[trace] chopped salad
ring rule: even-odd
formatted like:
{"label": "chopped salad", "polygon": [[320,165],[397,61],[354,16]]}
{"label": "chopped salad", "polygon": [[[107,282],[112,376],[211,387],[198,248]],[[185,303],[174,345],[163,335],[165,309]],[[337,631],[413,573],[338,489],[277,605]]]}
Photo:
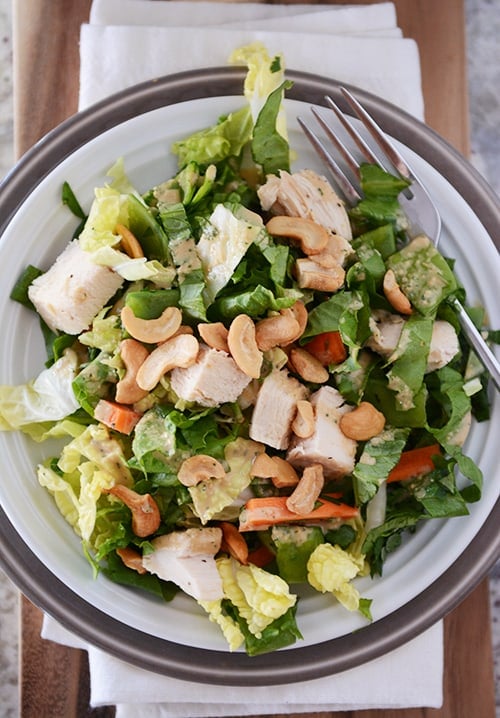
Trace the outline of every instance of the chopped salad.
{"label": "chopped salad", "polygon": [[279,649],[302,638],[295,616],[303,583],[371,620],[370,599],[360,596],[355,577],[382,575],[385,558],[425,520],[465,515],[481,494],[482,472],[462,450],[472,421],[488,419],[487,375],[463,339],[449,297],[466,298],[451,265],[425,236],[409,239],[398,197],[408,183],[372,165],[362,166],[363,201],[348,210],[326,178],[311,169],[292,171],[283,100],[288,87],[282,56],[272,57],[258,44],[239,49],[231,60],[248,66],[243,107],[171,147],[179,162],[176,175],[142,193],[129,182],[122,159],[109,170],[110,183],[98,188],[87,215],[66,183],[62,199],[81,221],[68,245],[50,268],[27,267],[11,295],[38,313],[47,348],[48,361],[38,377],[22,386],[0,386],[0,429],[24,431],[37,442],[56,437],[65,441],[60,453],[38,465],[36,474],[78,536],[94,572],[170,602],[179,590],[193,597],[224,634],[231,651],[243,647],[250,656]]}

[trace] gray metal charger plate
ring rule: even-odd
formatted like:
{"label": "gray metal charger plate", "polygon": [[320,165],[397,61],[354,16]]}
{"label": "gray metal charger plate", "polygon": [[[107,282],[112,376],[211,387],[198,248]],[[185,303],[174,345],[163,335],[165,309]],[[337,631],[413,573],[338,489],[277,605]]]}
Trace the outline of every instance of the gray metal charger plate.
{"label": "gray metal charger plate", "polygon": [[[127,626],[92,606],[61,582],[31,551],[0,508],[0,565],[24,594],[35,604],[81,638],[114,656],[145,669],[184,680],[223,685],[273,685],[313,679],[347,670],[380,656],[412,639],[451,611],[484,577],[500,555],[500,503],[498,499],[486,520],[463,554],[430,586],[396,611],[356,632],[311,646],[300,647],[251,658],[243,654],[193,648],[164,640]],[[0,187],[1,235],[31,190],[66,157],[103,132],[129,119],[158,108],[189,100],[241,94],[245,73],[241,68],[212,68],[204,70],[176,74],[141,84],[117,94],[70,118],[52,131],[24,155]],[[432,130],[406,113],[362,90],[351,88],[387,132],[412,149],[437,170],[467,201],[495,243],[499,246],[500,202],[486,182],[462,156]],[[291,70],[286,75],[294,84],[286,95],[291,99],[322,106],[327,93],[348,113],[337,81]]]}

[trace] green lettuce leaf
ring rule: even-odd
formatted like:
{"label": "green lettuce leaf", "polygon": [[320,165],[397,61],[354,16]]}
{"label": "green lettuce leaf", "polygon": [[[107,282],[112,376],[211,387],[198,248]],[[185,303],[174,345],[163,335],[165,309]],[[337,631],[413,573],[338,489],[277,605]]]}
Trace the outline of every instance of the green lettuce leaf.
{"label": "green lettuce leaf", "polygon": [[387,426],[380,434],[365,443],[360,457],[353,472],[353,484],[357,506],[367,503],[376,493],[381,484],[386,480],[389,473],[397,463],[405,446],[410,430],[406,428],[396,428]]}

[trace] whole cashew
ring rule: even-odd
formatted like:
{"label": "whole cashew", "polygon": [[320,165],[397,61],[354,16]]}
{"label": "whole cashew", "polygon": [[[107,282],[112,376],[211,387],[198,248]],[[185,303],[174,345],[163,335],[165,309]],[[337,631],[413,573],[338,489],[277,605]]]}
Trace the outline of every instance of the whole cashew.
{"label": "whole cashew", "polygon": [[121,224],[116,224],[116,233],[121,236],[121,246],[127,255],[132,258],[142,258],[144,255],[141,245],[130,229]]}
{"label": "whole cashew", "polygon": [[385,416],[379,411],[369,402],[361,402],[355,409],[342,415],[339,421],[339,428],[345,436],[356,441],[366,441],[376,436],[384,429],[385,423]]}
{"label": "whole cashew", "polygon": [[383,280],[383,291],[386,298],[394,309],[401,314],[408,315],[412,313],[412,307],[410,302],[398,285],[393,269],[388,269],[385,274]]}
{"label": "whole cashew", "polygon": [[131,511],[132,515],[132,529],[135,535],[139,537],[146,537],[151,535],[159,528],[161,521],[161,515],[157,504],[150,494],[140,494],[121,484],[118,484],[105,491],[120,499]]}
{"label": "whole cashew", "polygon": [[293,466],[288,461],[277,456],[270,456],[264,453],[260,453],[254,460],[251,470],[251,475],[261,478],[270,478],[275,486],[279,488],[289,487],[297,485],[299,481],[299,477]]}
{"label": "whole cashew", "polygon": [[295,263],[295,268],[297,277],[297,281],[300,288],[307,288],[314,289],[325,292],[335,292],[343,285],[345,278],[345,271],[341,265],[337,263],[333,266],[326,267],[309,258],[298,258]]}
{"label": "whole cashew", "polygon": [[313,255],[322,252],[328,244],[329,232],[322,226],[311,220],[302,217],[280,216],[273,216],[265,226],[270,235],[277,236],[288,237],[298,241],[304,254],[309,255]]}
{"label": "whole cashew", "polygon": [[200,336],[207,345],[212,348],[223,351],[229,354],[229,348],[227,340],[228,334],[228,330],[222,322],[217,322],[213,323],[202,323],[198,324],[198,329]]}
{"label": "whole cashew", "polygon": [[287,498],[286,505],[288,510],[299,515],[304,515],[310,513],[314,508],[316,502],[324,486],[324,481],[323,468],[321,464],[314,464],[305,468],[298,484],[291,495]]}
{"label": "whole cashew", "polygon": [[182,319],[182,314],[180,308],[171,306],[166,307],[161,316],[155,319],[144,319],[136,317],[132,309],[127,305],[122,308],[120,316],[122,323],[128,333],[134,338],[142,342],[152,344],[164,342],[178,331],[181,325]]}
{"label": "whole cashew", "polygon": [[195,486],[202,481],[206,481],[213,478],[218,479],[224,478],[225,474],[225,470],[221,463],[211,456],[202,454],[198,454],[190,457],[183,462],[178,473],[178,478],[181,484],[187,487]]}
{"label": "whole cashew", "polygon": [[240,314],[233,319],[229,328],[227,340],[230,353],[240,370],[252,378],[259,378],[263,359],[263,355],[257,344],[255,326],[252,320],[248,315]]}
{"label": "whole cashew", "polygon": [[282,309],[279,314],[258,321],[255,326],[255,337],[258,348],[262,351],[267,351],[277,346],[281,347],[286,346],[293,342],[300,330],[300,326],[291,309]]}
{"label": "whole cashew", "polygon": [[299,400],[297,403],[297,412],[291,427],[294,434],[301,438],[309,438],[314,433],[315,427],[315,417],[313,404],[306,400]]}
{"label": "whole cashew", "polygon": [[121,559],[125,566],[132,569],[136,571],[140,574],[145,574],[147,572],[143,565],[142,560],[142,555],[137,551],[129,547],[115,549],[116,553]]}
{"label": "whole cashew", "polygon": [[329,377],[329,372],[321,363],[318,359],[304,349],[295,346],[291,351],[289,357],[289,363],[292,369],[306,381],[316,383],[323,383],[327,381]]}
{"label": "whole cashew", "polygon": [[137,373],[149,354],[146,348],[143,344],[133,339],[125,339],[120,344],[120,355],[123,363],[126,369],[126,375],[116,384],[116,393],[115,397],[117,402],[125,404],[132,404],[139,401],[146,396],[148,392],[140,387],[136,382]]}
{"label": "whole cashew", "polygon": [[296,341],[301,337],[304,332],[307,325],[308,319],[308,312],[303,302],[298,299],[290,308],[295,318],[299,325],[298,333],[297,334],[292,341]]}
{"label": "whole cashew", "polygon": [[179,334],[169,339],[157,347],[146,359],[137,372],[136,380],[139,387],[150,392],[156,386],[164,374],[176,367],[186,368],[195,363],[199,349],[199,344],[197,340],[193,335],[187,334]]}

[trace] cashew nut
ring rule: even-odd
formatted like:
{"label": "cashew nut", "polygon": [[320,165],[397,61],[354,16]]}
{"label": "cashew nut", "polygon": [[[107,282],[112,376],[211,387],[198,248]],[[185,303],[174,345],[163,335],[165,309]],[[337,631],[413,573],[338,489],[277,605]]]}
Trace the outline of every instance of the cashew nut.
{"label": "cashew nut", "polygon": [[142,258],[144,255],[141,245],[129,228],[121,224],[117,224],[115,232],[121,236],[121,246],[127,255],[132,258]]}
{"label": "cashew nut", "polygon": [[345,278],[345,271],[341,265],[337,263],[331,267],[326,267],[311,259],[296,259],[295,265],[297,281],[300,288],[308,288],[326,292],[335,292],[343,285]]}
{"label": "cashew nut", "polygon": [[289,237],[298,241],[304,254],[309,255],[319,254],[326,246],[328,242],[329,234],[324,227],[309,219],[301,217],[281,216],[275,216],[270,219],[266,225],[267,231],[273,236]]}
{"label": "cashew nut", "polygon": [[299,481],[299,477],[293,466],[288,461],[277,456],[270,456],[264,453],[260,453],[254,460],[251,470],[251,475],[260,478],[271,478],[274,485],[278,488],[288,487],[297,485]]}
{"label": "cashew nut", "polygon": [[115,549],[116,553],[121,559],[125,566],[136,571],[140,574],[144,574],[148,572],[144,567],[142,561],[142,555],[137,551],[129,547]]}
{"label": "cashew nut", "polygon": [[256,340],[256,333],[255,326],[252,320],[248,315],[240,314],[234,318],[230,325],[227,340],[230,353],[240,370],[252,378],[259,378],[263,359],[263,355],[258,346]]}
{"label": "cashew nut", "polygon": [[291,495],[287,498],[286,505],[289,511],[299,515],[304,515],[310,513],[314,508],[316,502],[324,486],[324,481],[323,468],[321,464],[314,464],[305,468],[298,484]]}
{"label": "cashew nut", "polygon": [[309,438],[314,433],[315,427],[315,419],[314,408],[310,402],[306,400],[299,400],[297,403],[297,411],[291,426],[293,433],[300,438]]}
{"label": "cashew nut", "polygon": [[125,339],[120,344],[120,355],[126,370],[125,376],[116,384],[116,393],[115,397],[117,402],[125,404],[132,404],[139,401],[147,395],[147,391],[138,386],[136,379],[137,373],[149,354],[145,346],[134,339]]}
{"label": "cashew nut", "polygon": [[273,462],[273,458],[264,452],[257,454],[254,460],[250,472],[250,476],[261,478],[271,478],[277,474],[277,465]]}
{"label": "cashew nut", "polygon": [[199,349],[199,344],[197,340],[193,335],[187,334],[181,334],[173,337],[161,344],[151,352],[139,369],[136,378],[137,384],[144,390],[151,391],[158,383],[164,374],[176,367],[186,368],[195,363]]}
{"label": "cashew nut", "polygon": [[289,362],[292,369],[294,371],[306,381],[319,384],[327,381],[329,377],[329,372],[321,363],[317,358],[302,348],[294,347],[291,351],[289,357]]}
{"label": "cashew nut", "polygon": [[361,402],[355,409],[342,415],[339,421],[339,428],[345,436],[356,441],[366,441],[376,436],[384,429],[385,423],[385,416],[379,411],[369,402]]}
{"label": "cashew nut", "polygon": [[307,325],[308,319],[308,312],[303,302],[298,299],[290,308],[295,318],[299,325],[298,333],[297,334],[292,341],[295,341],[301,337],[304,332]]}
{"label": "cashew nut", "polygon": [[383,280],[383,291],[386,298],[394,309],[401,314],[408,315],[412,313],[411,303],[399,287],[393,269],[388,269],[385,274]]}
{"label": "cashew nut", "polygon": [[161,521],[160,511],[156,502],[150,494],[140,494],[121,484],[118,484],[105,491],[115,496],[123,502],[132,511],[132,529],[135,535],[142,537],[150,536],[159,528]]}
{"label": "cashew nut", "polygon": [[194,335],[194,332],[192,327],[188,325],[181,324],[176,332],[171,336],[178,336],[182,334],[186,335],[184,334]]}
{"label": "cashew nut", "polygon": [[136,317],[131,307],[126,305],[122,309],[120,314],[122,323],[128,333],[134,338],[140,341],[151,344],[163,342],[174,335],[178,330],[181,325],[182,319],[182,311],[177,307],[166,307],[161,316],[155,319],[144,319]]}
{"label": "cashew nut", "polygon": [[294,341],[300,330],[300,326],[291,309],[281,309],[279,314],[265,318],[257,322],[255,326],[255,336],[258,348],[262,351],[267,351],[277,346],[281,347],[286,346]]}
{"label": "cashew nut", "polygon": [[218,479],[224,478],[225,474],[225,470],[221,463],[211,456],[202,454],[198,454],[190,457],[183,462],[178,473],[178,479],[185,487],[195,486],[202,481],[206,481],[213,478]]}
{"label": "cashew nut", "polygon": [[216,322],[214,323],[202,323],[198,324],[198,329],[200,336],[207,345],[212,348],[229,353],[229,348],[227,339],[228,335],[228,330],[222,322]]}

